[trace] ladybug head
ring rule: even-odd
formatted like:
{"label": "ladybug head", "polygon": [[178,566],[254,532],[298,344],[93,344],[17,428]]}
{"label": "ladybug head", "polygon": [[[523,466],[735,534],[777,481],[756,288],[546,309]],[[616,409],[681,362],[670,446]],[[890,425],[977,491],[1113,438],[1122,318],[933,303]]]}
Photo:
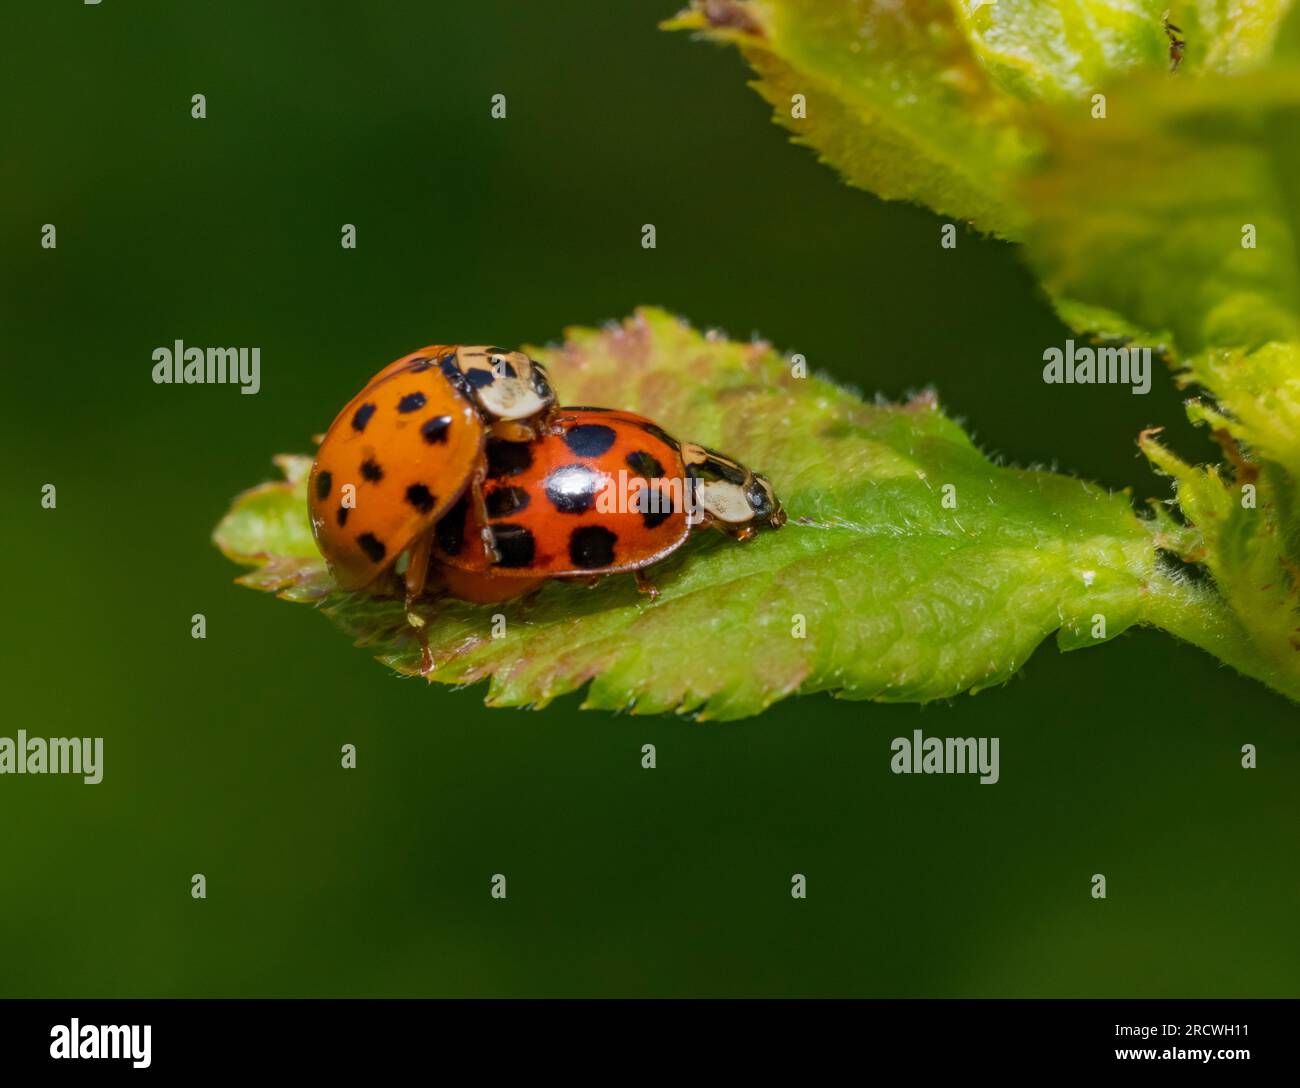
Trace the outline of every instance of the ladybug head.
{"label": "ladybug head", "polygon": [[[556,399],[542,365],[520,352],[485,346],[461,346],[450,363],[468,386],[479,407],[488,419],[496,421],[524,420],[542,413],[554,406]],[[444,360],[444,370],[450,361]]]}
{"label": "ladybug head", "polygon": [[694,503],[705,518],[727,533],[747,539],[765,525],[775,529],[786,523],[786,515],[769,481],[728,457],[703,446],[687,443],[682,445],[682,456],[693,485]]}
{"label": "ladybug head", "polygon": [[746,498],[752,509],[754,522],[763,522],[773,529],[778,528],[785,524],[787,516],[770,482],[765,476],[755,473],[752,477],[752,481],[746,490]]}

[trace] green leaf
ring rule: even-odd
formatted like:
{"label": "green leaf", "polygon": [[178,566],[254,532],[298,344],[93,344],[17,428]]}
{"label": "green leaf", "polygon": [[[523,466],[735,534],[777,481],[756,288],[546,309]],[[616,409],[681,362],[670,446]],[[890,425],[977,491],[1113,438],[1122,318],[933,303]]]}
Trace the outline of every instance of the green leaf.
{"label": "green leaf", "polygon": [[[799,378],[769,346],[700,334],[662,311],[646,309],[613,329],[572,329],[562,349],[535,350],[568,402],[603,404],[651,414],[671,432],[725,450],[770,476],[791,515],[788,525],[744,545],[706,532],[654,572],[662,597],[653,604],[638,594],[629,576],[608,578],[595,589],[552,583],[532,603],[481,606],[443,599],[422,607],[435,680],[459,685],[491,677],[486,701],[497,706],[540,705],[589,683],[585,706],[645,713],[677,710],[719,719],[743,718],[794,692],[832,691],[847,698],[924,701],[1002,683],[1056,629],[1063,648],[1096,644],[1143,620],[1152,594],[1180,595],[1158,572],[1150,527],[1136,518],[1126,498],[1067,476],[992,465],[927,394],[902,405],[871,404],[820,377]],[[216,541],[231,558],[256,567],[243,582],[316,604],[393,669],[414,675],[421,671],[422,649],[400,601],[337,592],[306,536],[305,458],[285,458],[290,481],[263,485],[241,495],[216,531]],[[506,638],[492,639],[492,614],[507,615]]]}
{"label": "green leaf", "polygon": [[1121,72],[1140,66],[1167,68],[1169,43],[1163,30],[1161,15],[1167,0],[1140,0],[1134,3],[1117,3],[1112,0],[1071,0],[1067,3],[1048,3],[1041,0],[999,0],[995,3],[979,3],[974,0],[953,0],[953,8],[977,58],[1001,88],[1025,100],[1081,99]]}
{"label": "green leaf", "polygon": [[[1171,32],[1165,29],[1166,0],[908,0],[904,3],[862,4],[855,0],[694,0],[687,10],[662,24],[669,30],[693,30],[715,42],[735,45],[758,76],[752,85],[772,106],[772,118],[852,183],[888,200],[914,200],[1004,238],[1019,239],[1028,221],[1018,184],[1036,166],[1047,126],[1073,117],[1088,121],[1092,96],[1132,73],[1165,79],[1171,66]],[[1266,63],[1292,0],[1206,0],[1169,10],[1183,46],[1175,97],[1200,75],[1243,74]],[[793,103],[801,95],[803,113]],[[1279,51],[1293,47],[1289,37]]]}
{"label": "green leaf", "polygon": [[1231,78],[1216,76],[1194,81],[1150,75],[1125,81],[1108,92],[1105,118],[1055,116],[1043,126],[1051,152],[1046,165],[1026,182],[1024,193],[1034,223],[1027,236],[1026,254],[1064,317],[1073,327],[1160,344],[1187,358],[1215,347],[1252,349],[1271,341],[1295,341],[1300,335],[1300,69]]}
{"label": "green leaf", "polygon": [[[1089,96],[1130,72],[1168,73],[1171,46],[1162,21],[1167,0],[997,0],[923,0],[870,4],[844,0],[693,0],[691,7],[663,25],[668,29],[696,31],[711,40],[736,46],[758,75],[753,87],[773,106],[773,118],[852,183],[887,199],[909,199],[998,235],[1018,239],[1027,221],[1016,183],[1042,150],[1043,103],[1086,118]],[[1246,7],[1232,0],[1219,0],[1172,12],[1186,46],[1179,71],[1185,80],[1204,72],[1242,72],[1265,61],[1289,0],[1264,0]],[[804,112],[795,108],[794,96],[803,96]]]}
{"label": "green leaf", "polygon": [[[1184,384],[1196,383],[1215,396],[1216,406],[1195,401],[1190,407],[1191,418],[1227,435],[1248,448],[1258,462],[1275,464],[1292,480],[1300,480],[1300,347],[1287,343],[1270,343],[1252,352],[1236,350],[1209,350],[1191,361],[1190,369],[1179,377]],[[1288,504],[1288,535],[1295,538],[1295,511]],[[1300,549],[1293,549],[1293,554],[1300,555]]]}
{"label": "green leaf", "polygon": [[[1295,554],[1294,524],[1295,500],[1293,477],[1271,465],[1261,467],[1229,448],[1234,465],[1229,469],[1214,465],[1199,468],[1186,464],[1149,434],[1142,435],[1141,449],[1157,469],[1174,478],[1181,522],[1162,514],[1158,544],[1186,561],[1203,566],[1213,578],[1215,590],[1202,593],[1205,607],[1194,614],[1156,616],[1156,622],[1229,660],[1228,642],[1254,663],[1252,674],[1295,699],[1300,688],[1300,585],[1297,568],[1287,553]],[[1193,404],[1189,414],[1198,419],[1199,408]],[[1288,542],[1287,521],[1293,534]]]}
{"label": "green leaf", "polygon": [[1201,57],[1206,71],[1241,74],[1266,63],[1272,58],[1276,45],[1281,46],[1279,53],[1283,53],[1295,43],[1291,39],[1283,46],[1278,39],[1282,28],[1290,16],[1289,33],[1293,35],[1295,28],[1294,0],[1260,0],[1247,4],[1234,0],[1214,0],[1177,11],[1187,44],[1188,64],[1194,68]]}
{"label": "green leaf", "polygon": [[[1022,103],[998,87],[977,60],[948,4],[940,0],[916,0],[892,4],[861,4],[840,0],[813,5],[792,0],[701,0],[664,27],[699,31],[714,41],[734,44],[759,75],[754,87],[774,107],[773,119],[793,131],[795,141],[811,147],[850,182],[884,198],[919,201],[943,214],[970,221],[987,232],[1013,237],[1018,233],[1020,217],[1014,199],[1013,177],[1033,150],[1022,130],[1026,122]],[[806,117],[795,116],[793,95],[805,97]]]}
{"label": "green leaf", "polygon": [[[1065,321],[1078,331],[1158,346],[1181,366],[1176,379],[1213,397],[1189,405],[1190,418],[1209,427],[1226,452],[1228,465],[1194,469],[1146,434],[1141,445],[1158,469],[1174,478],[1182,521],[1158,507],[1158,545],[1209,573],[1213,582],[1197,586],[1163,575],[1150,583],[1145,616],[1293,696],[1300,690],[1300,605],[1300,63],[1300,9],[1288,0],[1211,0],[1172,8],[1167,29],[1162,0],[1014,0],[862,5],[850,0],[803,4],[790,0],[699,0],[676,22],[737,45],[760,74],[759,90],[776,106],[776,116],[853,182],[888,196],[906,196],[1026,243],[1025,253]],[[807,121],[788,117],[788,92],[814,86],[825,99],[820,125],[810,97]],[[1182,58],[1173,72],[1171,35],[1181,40]]]}
{"label": "green leaf", "polygon": [[[1046,167],[1025,186],[1034,224],[1027,237],[1027,252],[1065,319],[1075,327],[1162,345],[1183,360],[1177,379],[1212,396],[1189,404],[1189,418],[1209,427],[1226,451],[1226,465],[1196,468],[1147,435],[1141,445],[1153,465],[1173,478],[1182,522],[1165,519],[1161,546],[1209,573],[1228,627],[1241,634],[1272,685],[1289,689],[1300,675],[1300,346],[1300,72],[1294,65],[1255,66],[1233,78],[1213,73],[1193,82],[1142,75],[1121,83],[1108,94],[1106,119],[1056,119],[1046,128],[1051,153]],[[1283,46],[1289,49],[1297,26],[1294,13],[1284,31]]]}
{"label": "green leaf", "polygon": [[1178,5],[1166,0],[999,0],[994,4],[971,0],[951,0],[953,8],[977,58],[1001,87],[1020,98],[1056,103],[1067,109],[1134,70],[1165,71],[1171,67],[1171,43],[1164,27],[1165,12],[1185,45],[1178,69],[1181,79],[1192,78],[1204,72],[1243,73],[1269,58],[1280,21],[1290,5],[1290,0],[1264,0],[1246,6],[1235,0]]}

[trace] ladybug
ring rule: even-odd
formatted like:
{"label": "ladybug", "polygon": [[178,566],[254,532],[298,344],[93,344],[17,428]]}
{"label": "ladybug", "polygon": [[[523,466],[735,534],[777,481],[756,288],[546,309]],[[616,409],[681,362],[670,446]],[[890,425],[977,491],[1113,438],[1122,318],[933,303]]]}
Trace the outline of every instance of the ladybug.
{"label": "ladybug", "polygon": [[[487,525],[481,486],[484,473],[484,449],[489,433],[520,441],[540,433],[556,401],[542,366],[522,353],[484,346],[433,345],[404,356],[378,372],[340,412],[323,437],[308,480],[308,503],[313,535],[338,584],[345,589],[364,589],[395,568],[400,555],[407,552],[407,600],[420,594],[435,525],[466,494]],[[497,554],[489,530],[479,543],[486,554]]]}
{"label": "ladybug", "polygon": [[658,596],[644,569],[671,554],[700,526],[712,526],[744,541],[754,536],[763,525],[779,528],[787,518],[769,482],[728,457],[694,443],[680,443],[648,418],[626,412],[587,407],[558,409],[545,433],[525,443],[489,437],[484,495],[487,522],[498,551],[494,556],[483,546],[482,521],[463,495],[437,523],[432,550],[445,589],[452,595],[479,602],[502,600],[525,593],[549,579],[578,579],[592,584],[604,574],[634,572],[640,590]]}

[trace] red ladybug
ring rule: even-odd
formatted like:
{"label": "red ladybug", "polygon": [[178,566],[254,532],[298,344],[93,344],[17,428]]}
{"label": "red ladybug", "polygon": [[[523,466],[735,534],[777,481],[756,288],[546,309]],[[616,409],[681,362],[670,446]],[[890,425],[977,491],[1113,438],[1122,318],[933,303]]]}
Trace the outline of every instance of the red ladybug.
{"label": "red ladybug", "polygon": [[488,438],[484,506],[498,555],[489,555],[474,504],[464,496],[438,521],[431,550],[444,588],[453,595],[472,601],[498,601],[521,595],[552,578],[593,581],[612,573],[633,572],[642,591],[657,595],[644,570],[678,549],[695,529],[707,525],[746,541],[764,526],[780,528],[786,516],[768,480],[725,456],[693,443],[680,443],[648,418],[626,412],[586,407],[557,409],[546,430],[530,442]]}

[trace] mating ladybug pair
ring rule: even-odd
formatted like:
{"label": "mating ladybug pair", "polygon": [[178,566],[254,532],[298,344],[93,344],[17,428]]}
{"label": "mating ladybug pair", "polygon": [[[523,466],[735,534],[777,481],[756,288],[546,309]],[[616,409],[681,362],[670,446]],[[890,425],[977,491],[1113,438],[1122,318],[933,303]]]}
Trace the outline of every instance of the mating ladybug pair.
{"label": "mating ladybug pair", "polygon": [[480,602],[510,600],[556,578],[592,582],[609,573],[632,572],[643,592],[656,593],[644,569],[676,551],[699,526],[712,526],[744,541],[765,525],[778,529],[786,517],[768,480],[705,446],[679,442],[648,418],[603,408],[559,408],[542,366],[522,353],[481,346],[435,345],[403,357],[381,370],[340,412],[323,438],[308,483],[309,512],[316,543],[343,588],[391,591],[400,570],[408,605],[428,590]]}

